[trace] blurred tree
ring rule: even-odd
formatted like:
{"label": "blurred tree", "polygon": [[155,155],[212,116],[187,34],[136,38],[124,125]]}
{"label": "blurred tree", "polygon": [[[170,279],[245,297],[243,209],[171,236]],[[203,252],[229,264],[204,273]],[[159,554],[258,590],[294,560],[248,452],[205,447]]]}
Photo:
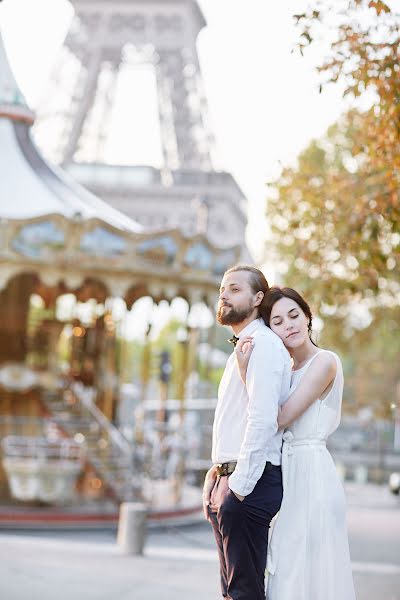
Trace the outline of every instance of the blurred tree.
{"label": "blurred tree", "polygon": [[356,150],[365,133],[365,116],[352,110],[337,124],[331,127],[324,139],[313,141],[299,157],[297,167],[284,169],[278,181],[272,184],[268,204],[268,216],[271,224],[273,245],[288,267],[287,279],[297,286],[300,282],[305,292],[310,290],[318,308],[324,305],[329,315],[339,310],[342,317],[353,310],[354,304],[363,301],[366,309],[372,309],[377,304],[390,306],[398,301],[400,293],[398,268],[399,264],[400,217],[398,199],[394,204],[393,199],[399,192],[387,190],[393,182],[385,182],[385,172],[376,170],[372,172],[369,161],[364,152]]}
{"label": "blurred tree", "polygon": [[279,179],[272,185],[268,211],[274,237],[274,245],[289,267],[288,279],[295,282],[307,273],[308,283],[319,306],[323,303],[330,305],[328,311],[331,315],[340,304],[342,312],[363,299],[366,307],[397,304],[400,297],[399,272],[400,212],[400,67],[399,62],[400,14],[383,1],[357,0],[314,0],[308,12],[294,16],[300,29],[299,47],[301,52],[318,37],[331,35],[330,51],[318,68],[321,75],[321,86],[341,80],[345,92],[356,100],[362,94],[368,109],[352,108],[337,125],[331,127],[324,139],[314,142],[301,154],[296,168],[286,168]]}
{"label": "blurred tree", "polygon": [[348,401],[355,395],[354,408],[363,404],[374,404],[378,416],[389,416],[391,396],[398,377],[398,357],[400,349],[394,324],[399,316],[400,294],[399,262],[400,222],[400,67],[399,63],[400,13],[392,8],[393,2],[362,0],[314,0],[307,12],[294,16],[300,30],[299,49],[301,53],[318,38],[329,38],[329,51],[318,67],[321,89],[328,84],[340,82],[353,107],[319,140],[312,142],[299,157],[297,167],[285,168],[279,178],[269,188],[268,215],[272,233],[271,252],[282,260],[285,281],[303,292],[324,321],[321,343],[331,346],[348,356],[345,362],[348,374]]}
{"label": "blurred tree", "polygon": [[369,326],[361,329],[348,329],[342,319],[333,316],[325,319],[325,326],[318,340],[319,345],[336,350],[342,358],[345,374],[345,386],[343,404],[344,410],[348,413],[357,414],[361,408],[367,406],[373,408],[375,417],[380,418],[390,419],[395,415],[393,406],[396,402],[396,390],[399,380],[400,337],[397,332],[400,319],[400,307],[376,309],[374,319]]}
{"label": "blurred tree", "polygon": [[[344,86],[344,94],[351,97],[356,103],[361,96],[369,107],[360,114],[350,113],[349,120],[355,119],[355,130],[351,136],[352,142],[351,152],[354,158],[353,169],[356,176],[365,178],[365,193],[355,198],[355,211],[361,218],[366,214],[382,215],[388,223],[391,231],[399,232],[400,207],[399,196],[400,166],[400,66],[399,62],[400,26],[400,15],[398,3],[379,0],[337,0],[329,2],[316,0],[313,7],[306,14],[295,16],[301,30],[299,46],[301,51],[323,32],[326,37],[327,26],[332,33],[330,52],[318,68],[321,78],[321,86],[340,81]],[[398,236],[394,237],[398,247]],[[380,230],[378,216],[377,225]]]}

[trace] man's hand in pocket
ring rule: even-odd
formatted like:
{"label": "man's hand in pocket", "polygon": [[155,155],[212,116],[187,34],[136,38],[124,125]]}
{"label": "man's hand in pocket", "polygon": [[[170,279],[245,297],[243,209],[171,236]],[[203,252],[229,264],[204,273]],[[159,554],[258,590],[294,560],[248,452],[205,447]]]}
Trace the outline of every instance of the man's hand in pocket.
{"label": "man's hand in pocket", "polygon": [[242,502],[245,498],[245,496],[242,496],[236,493],[232,490],[231,490],[234,495],[235,495],[238,500]]}

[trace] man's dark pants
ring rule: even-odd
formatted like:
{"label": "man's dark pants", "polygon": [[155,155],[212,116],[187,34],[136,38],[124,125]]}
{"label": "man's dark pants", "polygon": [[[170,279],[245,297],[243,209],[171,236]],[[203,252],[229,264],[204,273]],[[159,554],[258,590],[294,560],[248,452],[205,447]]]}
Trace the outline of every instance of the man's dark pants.
{"label": "man's dark pants", "polygon": [[229,476],[222,476],[217,479],[211,494],[210,503],[208,510],[209,517],[215,536],[219,553],[222,596],[230,600],[265,600],[265,574],[269,526],[272,518],[279,511],[282,499],[282,481],[281,468],[267,463],[265,470],[252,492],[241,502],[229,488],[228,484]]}

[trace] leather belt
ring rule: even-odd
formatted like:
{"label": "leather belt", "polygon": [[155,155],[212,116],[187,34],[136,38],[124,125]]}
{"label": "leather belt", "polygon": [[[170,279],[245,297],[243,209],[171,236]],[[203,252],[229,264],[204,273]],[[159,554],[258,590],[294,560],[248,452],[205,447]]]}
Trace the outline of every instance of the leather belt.
{"label": "leather belt", "polygon": [[[237,461],[232,461],[230,462],[222,463],[218,463],[213,466],[215,466],[217,471],[218,477],[225,476],[227,476],[233,473],[236,467],[237,463]],[[264,472],[269,471],[273,466],[271,462],[267,461],[265,467]]]}
{"label": "leather belt", "polygon": [[237,461],[231,461],[233,462],[219,463],[213,466],[215,466],[216,467],[217,473],[219,477],[223,476],[227,476],[233,473],[236,467],[237,463]]}

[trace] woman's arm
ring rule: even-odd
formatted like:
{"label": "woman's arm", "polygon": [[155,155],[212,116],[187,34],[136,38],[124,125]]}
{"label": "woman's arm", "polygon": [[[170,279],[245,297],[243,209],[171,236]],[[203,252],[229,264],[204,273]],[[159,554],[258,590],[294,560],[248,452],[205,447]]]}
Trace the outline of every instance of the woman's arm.
{"label": "woman's arm", "polygon": [[285,403],[280,409],[278,417],[278,423],[279,429],[283,429],[289,425],[301,415],[314,402],[322,396],[324,392],[332,383],[336,375],[337,365],[334,356],[328,352],[324,352],[315,358],[295,390],[290,395]]}
{"label": "woman's arm", "polygon": [[252,351],[254,346],[254,342],[252,336],[247,336],[240,339],[237,343],[235,349],[235,354],[240,376],[244,384],[246,384],[246,380],[247,368]]}

